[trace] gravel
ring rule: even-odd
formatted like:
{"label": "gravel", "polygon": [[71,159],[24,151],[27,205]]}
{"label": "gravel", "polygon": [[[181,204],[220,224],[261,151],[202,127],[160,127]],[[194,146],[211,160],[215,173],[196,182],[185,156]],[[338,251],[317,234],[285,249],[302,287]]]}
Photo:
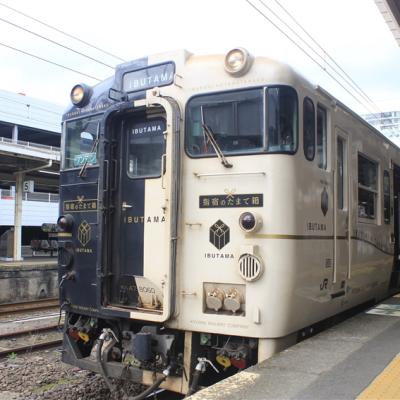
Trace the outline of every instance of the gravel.
{"label": "gravel", "polygon": [[[52,349],[23,355],[12,355],[5,359],[0,360],[0,400],[34,400],[38,399],[71,400],[85,400],[89,399],[96,400],[106,399],[115,400],[119,400],[123,399],[122,393],[111,395],[102,377],[88,371],[84,371],[61,362],[60,357],[61,353],[57,350]],[[128,391],[130,395],[138,394],[144,388],[137,384],[129,384]],[[115,382],[120,388],[123,382]]]}

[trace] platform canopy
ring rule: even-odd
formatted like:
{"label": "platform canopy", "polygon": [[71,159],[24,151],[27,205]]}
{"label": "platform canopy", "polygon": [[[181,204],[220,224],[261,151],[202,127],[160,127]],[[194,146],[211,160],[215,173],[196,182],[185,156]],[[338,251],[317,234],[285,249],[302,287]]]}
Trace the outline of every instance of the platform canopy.
{"label": "platform canopy", "polygon": [[375,2],[382,15],[393,35],[399,46],[400,46],[400,0],[375,0]]}
{"label": "platform canopy", "polygon": [[[64,107],[39,99],[33,98],[21,93],[14,93],[0,89],[0,189],[8,189],[16,183],[15,173],[22,171],[31,171],[26,173],[26,178],[35,180],[35,191],[54,193],[58,193],[58,178],[60,154],[61,122],[61,117]],[[51,159],[52,165],[41,170],[40,166],[48,164]]]}
{"label": "platform canopy", "polygon": [[10,182],[15,182],[15,173],[26,171],[25,175],[27,179],[32,178],[35,182],[35,186],[38,191],[49,192],[58,191],[58,182],[60,163],[60,149],[49,146],[19,141],[15,143],[10,139],[0,137],[0,186],[8,187]]}

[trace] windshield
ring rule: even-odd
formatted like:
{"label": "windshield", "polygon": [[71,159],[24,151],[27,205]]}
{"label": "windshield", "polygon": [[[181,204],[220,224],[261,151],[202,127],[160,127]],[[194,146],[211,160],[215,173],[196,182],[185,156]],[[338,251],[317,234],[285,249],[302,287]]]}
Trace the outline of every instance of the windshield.
{"label": "windshield", "polygon": [[[284,152],[293,153],[297,150],[298,110],[297,95],[294,89],[286,86],[269,87],[265,92],[263,88],[196,96],[189,101],[187,109],[186,140],[186,150],[189,155],[196,157],[215,155],[215,151],[207,139],[202,128],[202,121],[211,131],[219,147],[224,155],[233,155],[257,153],[263,152],[280,153]],[[264,100],[264,92],[267,94]]]}
{"label": "windshield", "polygon": [[165,152],[165,140],[164,133],[166,129],[166,123],[164,118],[159,117],[150,119],[145,118],[139,119],[133,119],[127,122],[125,126],[128,133],[127,154],[128,160],[127,167],[127,173],[130,178],[148,178],[161,177],[162,157]]}
{"label": "windshield", "polygon": [[64,160],[64,167],[65,169],[81,167],[86,164],[88,166],[97,164],[97,145],[98,125],[101,119],[101,115],[95,116],[72,121],[66,123],[66,130]]}
{"label": "windshield", "polygon": [[214,155],[215,151],[205,136],[202,127],[202,110],[204,122],[211,130],[216,141],[221,150],[225,154],[232,154],[245,152],[260,151],[264,147],[263,136],[263,90],[261,89],[243,91],[208,95],[196,97],[189,101],[188,108],[188,130],[186,147],[190,155]]}

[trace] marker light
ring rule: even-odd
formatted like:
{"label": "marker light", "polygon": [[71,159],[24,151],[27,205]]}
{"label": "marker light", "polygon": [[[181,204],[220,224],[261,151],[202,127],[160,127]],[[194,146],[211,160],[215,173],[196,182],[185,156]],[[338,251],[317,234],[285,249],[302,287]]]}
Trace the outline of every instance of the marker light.
{"label": "marker light", "polygon": [[73,218],[70,214],[66,214],[59,217],[57,221],[57,224],[61,232],[71,232],[73,224]]}
{"label": "marker light", "polygon": [[253,58],[248,51],[242,48],[236,48],[229,51],[225,58],[225,70],[230,74],[234,76],[240,76],[245,74],[250,68],[253,62]]}
{"label": "marker light", "polygon": [[74,105],[78,107],[81,107],[85,106],[88,102],[92,93],[92,89],[88,86],[84,84],[77,84],[72,88],[70,96],[71,101]]}
{"label": "marker light", "polygon": [[250,212],[245,212],[240,215],[239,220],[239,224],[242,230],[243,230],[248,233],[257,231],[262,225],[262,218]]}

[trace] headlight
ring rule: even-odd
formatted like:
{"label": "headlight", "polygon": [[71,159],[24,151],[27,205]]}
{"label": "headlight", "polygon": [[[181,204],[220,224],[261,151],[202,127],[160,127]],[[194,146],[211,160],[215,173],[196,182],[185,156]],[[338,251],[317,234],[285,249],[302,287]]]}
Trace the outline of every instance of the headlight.
{"label": "headlight", "polygon": [[227,53],[225,60],[225,70],[230,74],[234,76],[240,76],[245,74],[250,68],[253,62],[253,58],[248,51],[242,48],[235,48]]}
{"label": "headlight", "polygon": [[73,87],[71,91],[70,97],[71,101],[74,105],[78,107],[82,107],[86,105],[91,97],[92,91],[91,87],[88,86],[84,84],[78,84]]}
{"label": "headlight", "polygon": [[247,233],[254,232],[258,230],[259,230],[262,225],[262,221],[261,217],[257,215],[250,212],[246,212],[241,214],[239,218],[239,222],[240,228],[246,232]]}

